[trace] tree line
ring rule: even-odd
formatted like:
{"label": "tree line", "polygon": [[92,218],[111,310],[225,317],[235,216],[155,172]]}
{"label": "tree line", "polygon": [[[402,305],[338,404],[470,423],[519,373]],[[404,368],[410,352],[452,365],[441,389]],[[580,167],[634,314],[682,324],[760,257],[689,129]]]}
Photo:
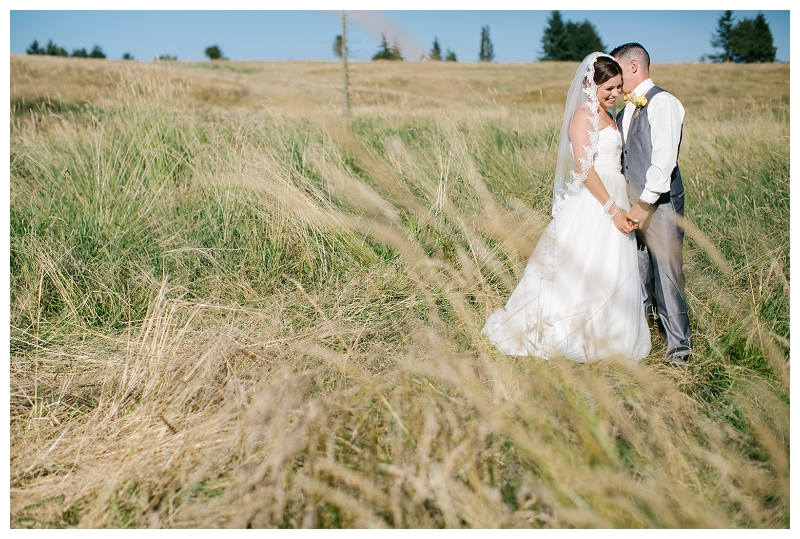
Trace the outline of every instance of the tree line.
{"label": "tree line", "polygon": [[[711,46],[722,50],[717,54],[703,55],[700,61],[748,63],[759,62],[774,62],[777,49],[773,43],[773,36],[763,14],[759,12],[754,19],[745,18],[734,24],[732,10],[726,10],[719,20],[716,33],[712,35]],[[542,47],[543,55],[538,58],[544,61],[580,61],[590,52],[607,50],[596,29],[588,20],[578,23],[563,20],[558,11],[552,11],[542,38]]]}
{"label": "tree line", "polygon": [[[734,23],[733,10],[726,10],[720,18],[716,31],[712,36],[711,45],[721,52],[701,56],[700,61],[747,63],[760,62],[774,62],[777,51],[769,25],[760,11],[754,19],[746,18]],[[604,51],[606,47],[594,25],[587,20],[581,22],[565,21],[558,10],[553,10],[548,19],[541,41],[542,55],[537,58],[541,61],[580,61],[591,52]],[[51,40],[42,48],[35,38],[26,51],[29,55],[43,55],[84,58],[107,58],[98,44],[89,52],[84,48],[74,49],[71,54]],[[390,45],[382,33],[378,51],[372,56],[372,60],[382,60],[401,61],[405,60],[397,40]],[[494,47],[491,41],[489,25],[481,27],[478,62],[492,62],[495,58]],[[430,50],[420,58],[431,61],[457,61],[456,53],[449,48],[443,53],[436,36]],[[213,45],[205,49],[205,55],[211,60],[227,60],[218,45]],[[336,35],[332,46],[335,56],[342,58],[342,35]],[[177,56],[159,55],[158,60],[177,60]],[[135,58],[127,52],[121,57],[127,61]]]}
{"label": "tree line", "polygon": [[[382,33],[378,51],[372,57],[372,61],[381,60],[401,61],[405,60],[398,43],[395,39],[390,47],[384,33]],[[481,28],[480,49],[478,55],[478,60],[482,62],[491,62],[495,58],[493,45],[490,38],[490,30],[488,25]],[[437,37],[434,37],[434,41],[430,50],[420,58],[420,60],[437,61],[446,61],[457,62],[456,53],[449,48],[443,54]],[[336,57],[341,58],[343,54],[342,45],[342,35],[336,35],[332,45],[333,52]]]}
{"label": "tree line", "polygon": [[89,58],[107,58],[99,45],[95,45],[91,51],[87,52],[85,48],[74,49],[70,55],[63,47],[56,45],[51,39],[43,48],[39,45],[38,40],[34,39],[25,52],[30,55],[44,55],[64,57]]}
{"label": "tree line", "polygon": [[[542,41],[544,53],[538,60],[579,61],[588,54],[605,48],[594,26],[588,20],[581,23],[563,22],[559,11],[553,11],[550,18]],[[386,36],[382,33],[378,51],[373,55],[372,60],[386,60],[403,61],[404,57],[396,40],[389,46]],[[491,40],[489,25],[481,27],[480,44],[478,54],[478,62],[491,62],[495,60],[494,46]],[[437,36],[435,37],[431,49],[421,59],[432,61],[457,61],[455,52],[448,48],[443,58]],[[335,56],[342,59],[342,35],[336,35],[332,47]]]}
{"label": "tree line", "polygon": [[[103,59],[107,58],[99,45],[95,45],[91,51],[87,53],[86,48],[74,49],[70,55],[63,47],[57,45],[50,39],[45,46],[41,47],[35,38],[26,50],[26,54],[31,55],[44,55],[62,57],[87,58],[94,58]],[[224,57],[221,48],[217,45],[213,45],[206,48],[204,52],[207,57],[211,60],[228,60],[228,58]],[[156,56],[156,60],[177,60],[177,56],[166,54]],[[130,53],[125,52],[122,57],[123,60],[132,60],[135,58]]]}
{"label": "tree line", "polygon": [[754,19],[745,18],[734,24],[733,10],[726,10],[718,21],[717,31],[712,35],[711,42],[712,47],[722,50],[716,54],[705,55],[700,59],[715,62],[754,63],[759,62],[774,62],[777,49],[773,43],[773,37],[763,14],[760,11]]}

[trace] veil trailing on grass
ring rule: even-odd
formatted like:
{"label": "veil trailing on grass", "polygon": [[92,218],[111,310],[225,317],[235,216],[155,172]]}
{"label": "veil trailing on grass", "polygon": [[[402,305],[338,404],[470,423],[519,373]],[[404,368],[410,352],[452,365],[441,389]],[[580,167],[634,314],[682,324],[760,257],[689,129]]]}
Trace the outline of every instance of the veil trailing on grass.
{"label": "veil trailing on grass", "polygon": [[[596,59],[601,56],[612,57],[600,52],[595,52],[588,55],[582,62],[577,70],[567,95],[560,139],[554,183],[552,217],[556,216],[569,198],[577,193],[582,182],[586,180],[589,168],[593,166],[597,155],[599,112],[599,103],[597,97],[597,87],[594,81],[595,63]],[[573,152],[570,131],[573,115],[586,111],[592,127],[588,132],[588,145],[583,144]],[[580,136],[581,141],[586,139]]]}

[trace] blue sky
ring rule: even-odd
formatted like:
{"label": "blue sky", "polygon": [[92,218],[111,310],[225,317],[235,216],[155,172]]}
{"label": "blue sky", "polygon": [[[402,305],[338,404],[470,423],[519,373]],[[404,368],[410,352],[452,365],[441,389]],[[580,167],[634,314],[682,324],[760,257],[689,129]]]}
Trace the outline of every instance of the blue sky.
{"label": "blue sky", "polygon": [[[189,11],[181,10],[159,11],[30,11],[10,10],[10,53],[21,55],[35,38],[42,45],[50,39],[69,51],[82,47],[89,50],[97,43],[110,59],[118,59],[127,51],[140,60],[152,60],[156,54],[171,54],[182,60],[205,60],[204,49],[216,43],[230,60],[336,60],[330,48],[335,35],[341,32],[341,12],[318,9],[302,11]],[[438,37],[442,50],[449,48],[455,52],[459,61],[477,62],[481,27],[489,24],[497,62],[532,62],[541,54],[541,39],[550,11],[391,10],[387,11],[351,11],[349,17],[348,31],[352,61],[369,60],[378,49],[381,31],[391,40],[397,40],[407,60],[415,60],[431,47],[434,37]],[[649,50],[653,62],[695,62],[704,54],[714,53],[709,41],[723,10],[671,11],[606,11],[561,9],[562,17],[567,20],[592,22],[608,48],[630,41],[639,41]],[[790,18],[788,10],[763,10],[773,35],[779,61],[790,61]],[[757,10],[734,10],[735,19],[755,17]],[[144,2],[143,6],[182,7],[181,3],[170,2],[162,3]],[[550,6],[575,6],[569,2]],[[232,2],[230,6],[239,7],[242,2]],[[497,5],[504,8],[508,2],[501,1]],[[272,7],[274,2],[257,6]],[[761,3],[769,8],[772,2]]]}

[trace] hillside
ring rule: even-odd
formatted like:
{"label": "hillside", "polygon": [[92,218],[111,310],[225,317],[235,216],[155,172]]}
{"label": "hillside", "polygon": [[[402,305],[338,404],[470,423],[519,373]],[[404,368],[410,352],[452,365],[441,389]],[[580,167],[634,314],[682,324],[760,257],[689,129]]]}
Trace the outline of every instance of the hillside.
{"label": "hillside", "polygon": [[488,313],[504,304],[549,218],[553,171],[564,96],[577,64],[353,63],[350,125],[341,120],[340,65],[320,62],[153,63],[12,56],[10,139],[10,497],[11,527],[168,528],[316,527],[789,528],[789,65],[653,65],[653,79],[681,99],[687,111],[680,160],[686,191],[685,269],[695,357],[686,373],[661,364],[664,339],[654,330],[652,355],[636,366],[614,361],[589,364],[501,356],[479,333]]}

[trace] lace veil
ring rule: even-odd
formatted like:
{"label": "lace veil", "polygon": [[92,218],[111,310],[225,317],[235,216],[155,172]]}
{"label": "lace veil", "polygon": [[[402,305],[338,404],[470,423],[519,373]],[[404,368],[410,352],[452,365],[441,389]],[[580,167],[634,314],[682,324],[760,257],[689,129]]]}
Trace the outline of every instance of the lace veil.
{"label": "lace veil", "polygon": [[[570,197],[577,193],[582,183],[587,177],[588,171],[594,164],[599,136],[598,126],[599,122],[597,87],[594,81],[595,61],[599,56],[610,56],[600,52],[595,52],[588,55],[582,62],[577,70],[567,95],[560,139],[554,183],[552,216],[555,217]],[[573,115],[584,112],[587,114],[591,127],[585,135],[577,132],[574,136],[577,147],[573,150],[573,146],[570,140],[570,131]]]}

